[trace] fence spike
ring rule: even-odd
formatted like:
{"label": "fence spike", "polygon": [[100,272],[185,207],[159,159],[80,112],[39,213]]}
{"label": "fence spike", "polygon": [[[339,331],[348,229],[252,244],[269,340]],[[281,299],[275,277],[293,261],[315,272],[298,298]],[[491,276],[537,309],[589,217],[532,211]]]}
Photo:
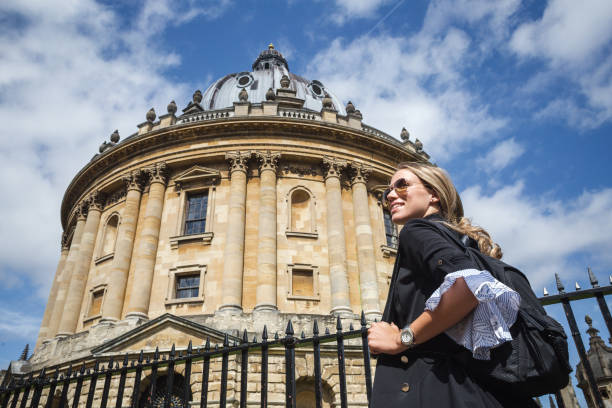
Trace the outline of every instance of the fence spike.
{"label": "fence spike", "polygon": [[214,349],[215,351],[219,349],[219,345],[217,344],[215,344]]}
{"label": "fence spike", "polygon": [[279,340],[279,336],[278,332],[275,332],[275,337],[274,335],[275,340]]}
{"label": "fence spike", "polygon": [[328,327],[326,327],[325,330],[325,335],[329,335],[330,333],[330,331]]}
{"label": "fence spike", "polygon": [[140,363],[140,365],[143,361],[143,351],[141,348],[138,359],[138,363]]}
{"label": "fence spike", "polygon": [[548,296],[549,294],[549,293],[546,288],[547,287],[544,287],[543,292],[543,296]]}
{"label": "fence spike", "polygon": [[367,325],[365,324],[367,324],[364,311],[362,310],[360,318],[360,322],[362,327]]}
{"label": "fence spike", "polygon": [[352,323],[350,323],[349,326],[349,331],[353,331],[354,329],[354,327]]}
{"label": "fence spike", "polygon": [[209,337],[207,337],[205,345],[205,351],[209,351],[210,349],[210,341]]}
{"label": "fence spike", "polygon": [[253,343],[257,343],[257,338],[255,334],[252,341]]}
{"label": "fence spike", "polygon": [[289,319],[285,332],[286,335],[289,336],[293,336],[294,332],[294,330],[292,324],[291,319]]}
{"label": "fence spike", "polygon": [[192,354],[192,340],[190,340],[188,344],[187,350],[187,354]]}
{"label": "fence spike", "polygon": [[302,330],[300,337],[303,339],[306,337],[304,331]]}
{"label": "fence spike", "polygon": [[125,368],[128,364],[128,353],[126,352],[123,363],[123,365]]}
{"label": "fence spike", "polygon": [[342,324],[340,316],[337,316],[337,322],[336,327],[337,331],[342,331]]}
{"label": "fence spike", "polygon": [[53,378],[57,379],[59,375],[59,367],[56,367],[56,369],[54,373]]}
{"label": "fence spike", "polygon": [[173,342],[170,353],[170,358],[173,358],[175,355],[175,345]]}
{"label": "fence spike", "polygon": [[580,290],[581,288],[578,282],[576,280],[575,284],[575,288],[576,290]]}
{"label": "fence spike", "polygon": [[561,293],[565,293],[564,288],[564,287],[558,274],[556,272],[555,274],[556,284],[558,292]]}
{"label": "fence spike", "polygon": [[94,372],[98,372],[99,370],[99,361],[96,360],[94,366]]}
{"label": "fence spike", "polygon": [[587,270],[589,277],[590,282],[593,288],[599,287],[597,278],[596,277],[593,272],[592,273],[591,267],[587,267]]}
{"label": "fence spike", "polygon": [[230,346],[229,345],[229,338],[227,333],[225,333],[224,336],[223,346],[226,347]]}
{"label": "fence spike", "polygon": [[182,351],[178,351],[178,357],[179,359],[183,357]]}
{"label": "fence spike", "polygon": [[315,319],[313,325],[313,333],[315,336],[319,334],[319,329],[317,319]]}
{"label": "fence spike", "polygon": [[268,325],[264,325],[262,336],[263,341],[268,339],[267,326]]}
{"label": "fence spike", "polygon": [[153,358],[154,360],[158,360],[159,358],[159,347],[157,346],[155,350]]}
{"label": "fence spike", "polygon": [[248,337],[246,329],[244,329],[243,332],[243,343],[248,343]]}

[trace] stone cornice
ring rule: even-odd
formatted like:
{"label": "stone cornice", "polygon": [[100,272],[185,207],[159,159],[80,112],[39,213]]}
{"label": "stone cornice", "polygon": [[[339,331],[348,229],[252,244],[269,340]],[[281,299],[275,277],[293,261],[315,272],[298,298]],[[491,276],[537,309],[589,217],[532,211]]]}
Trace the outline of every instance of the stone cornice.
{"label": "stone cornice", "polygon": [[[405,149],[399,141],[395,143],[383,140],[365,132],[345,126],[316,121],[276,117],[251,117],[239,118],[231,117],[203,122],[178,124],[143,134],[130,136],[117,145],[92,159],[73,179],[67,189],[62,202],[61,211],[62,225],[65,227],[77,201],[84,198],[84,194],[95,185],[95,180],[107,174],[112,169],[138,157],[167,147],[190,143],[196,140],[205,140],[211,138],[238,137],[239,139],[243,136],[268,138],[272,135],[280,139],[315,141],[325,145],[341,144],[353,149],[358,148],[364,150],[364,156],[379,155],[387,162],[393,164],[404,161],[427,161],[424,157]],[[237,144],[249,145],[243,140],[237,140]]]}

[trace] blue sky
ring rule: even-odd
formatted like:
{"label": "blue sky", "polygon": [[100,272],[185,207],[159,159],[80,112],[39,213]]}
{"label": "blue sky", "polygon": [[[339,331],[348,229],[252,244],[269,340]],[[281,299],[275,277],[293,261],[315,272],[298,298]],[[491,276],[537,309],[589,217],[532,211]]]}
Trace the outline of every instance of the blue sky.
{"label": "blue sky", "polygon": [[[591,266],[602,282],[612,271],[612,190],[610,157],[612,120],[612,7],[610,0],[569,1],[471,0],[446,1],[346,0],[325,1],[279,0],[94,2],[6,0],[0,3],[0,169],[1,212],[0,253],[0,367],[17,357],[25,343],[34,343],[60,250],[59,208],[63,192],[76,172],[96,153],[99,145],[117,128],[124,139],[134,132],[150,107],[162,114],[171,99],[182,109],[196,89],[204,90],[215,79],[232,72],[245,71],[270,41],[287,57],[292,72],[321,81],[344,102],[351,100],[364,115],[364,122],[398,137],[403,125],[424,144],[433,161],[447,169],[461,191],[467,214],[477,223],[485,226],[504,249],[506,260],[526,270],[539,294],[545,285],[552,292],[554,271],[559,273],[569,288],[577,280],[586,288],[586,265]],[[603,328],[602,319],[589,303],[576,313],[584,331],[583,314],[591,313],[597,327]]]}

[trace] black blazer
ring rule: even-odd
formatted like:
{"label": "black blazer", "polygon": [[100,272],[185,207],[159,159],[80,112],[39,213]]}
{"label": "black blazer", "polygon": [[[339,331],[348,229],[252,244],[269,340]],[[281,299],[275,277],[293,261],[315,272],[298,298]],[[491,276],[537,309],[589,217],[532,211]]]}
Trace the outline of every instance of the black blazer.
{"label": "black blazer", "polygon": [[[472,352],[457,344],[443,333],[406,352],[396,355],[381,354],[378,358],[372,398],[371,407],[466,407],[474,408],[509,407],[534,407],[532,399],[513,400],[511,396],[495,394],[487,390],[468,374],[456,356]],[[444,221],[442,217],[436,214],[424,218],[410,220],[401,230],[397,257],[382,320],[395,323],[400,329],[415,320],[425,309],[425,302],[441,284],[448,273],[469,269],[478,269],[471,259],[453,243],[448,241],[432,223]],[[471,240],[467,244],[477,247],[475,241]]]}

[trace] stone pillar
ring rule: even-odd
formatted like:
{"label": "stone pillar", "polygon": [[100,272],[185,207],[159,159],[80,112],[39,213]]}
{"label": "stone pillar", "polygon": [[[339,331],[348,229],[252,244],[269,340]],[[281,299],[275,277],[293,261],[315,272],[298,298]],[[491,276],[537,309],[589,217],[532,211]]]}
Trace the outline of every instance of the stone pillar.
{"label": "stone pillar", "polygon": [[230,175],[231,181],[230,186],[229,207],[224,258],[223,281],[222,298],[219,311],[233,314],[242,312],[242,290],[244,255],[245,219],[246,195],[246,183],[248,163],[250,152],[228,152],[225,156],[230,165]]}
{"label": "stone pillar", "polygon": [[75,333],[77,326],[89,270],[92,258],[101,215],[102,207],[99,198],[98,193],[94,191],[88,200],[89,207],[87,217],[83,231],[78,255],[70,281],[63,310],[60,324],[57,335],[59,337],[64,337]]}
{"label": "stone pillar", "polygon": [[160,162],[144,171],[149,175],[150,186],[139,243],[135,255],[134,282],[126,317],[130,319],[148,319],[148,312],[158,245],[165,191],[167,182],[166,171],[166,163]]}
{"label": "stone pillar", "polygon": [[57,293],[49,321],[48,338],[56,336],[62,317],[66,298],[72,274],[78,257],[82,235],[85,226],[86,218],[83,211],[84,203],[78,203],[76,216],[77,218],[76,224],[68,254],[59,278]]}
{"label": "stone pillar", "polygon": [[277,262],[276,243],[277,228],[276,173],[280,153],[273,153],[269,152],[257,152],[256,156],[260,164],[260,190],[258,236],[257,269],[257,278],[256,303],[255,310],[277,311]]}
{"label": "stone pillar", "polygon": [[66,243],[62,241],[62,245],[60,259],[57,266],[50,292],[43,317],[39,334],[35,348],[36,350],[44,340],[48,339],[55,334],[50,333],[50,319],[51,319],[56,301],[58,290],[60,285],[61,277],[69,251],[69,249]]}
{"label": "stone pillar", "polygon": [[134,242],[136,228],[142,191],[141,178],[141,172],[138,170],[130,173],[122,178],[126,185],[127,193],[124,207],[117,233],[117,237],[114,254],[109,277],[107,290],[105,296],[101,322],[120,320],[123,307],[125,293]]}
{"label": "stone pillar", "polygon": [[368,175],[372,171],[361,164],[351,164],[351,179],[355,225],[355,230],[357,249],[360,284],[361,302],[362,308],[368,320],[380,319],[382,316],[379,305],[375,255],[374,250],[373,235],[368,204],[368,196],[366,184]]}
{"label": "stone pillar", "polygon": [[352,310],[350,306],[349,291],[346,260],[347,256],[342,209],[341,187],[340,178],[342,169],[346,167],[347,163],[336,159],[325,157],[322,166],[325,180],[327,209],[327,219],[329,264],[329,268],[331,288],[331,300],[332,306],[331,313],[338,315],[352,314]]}

